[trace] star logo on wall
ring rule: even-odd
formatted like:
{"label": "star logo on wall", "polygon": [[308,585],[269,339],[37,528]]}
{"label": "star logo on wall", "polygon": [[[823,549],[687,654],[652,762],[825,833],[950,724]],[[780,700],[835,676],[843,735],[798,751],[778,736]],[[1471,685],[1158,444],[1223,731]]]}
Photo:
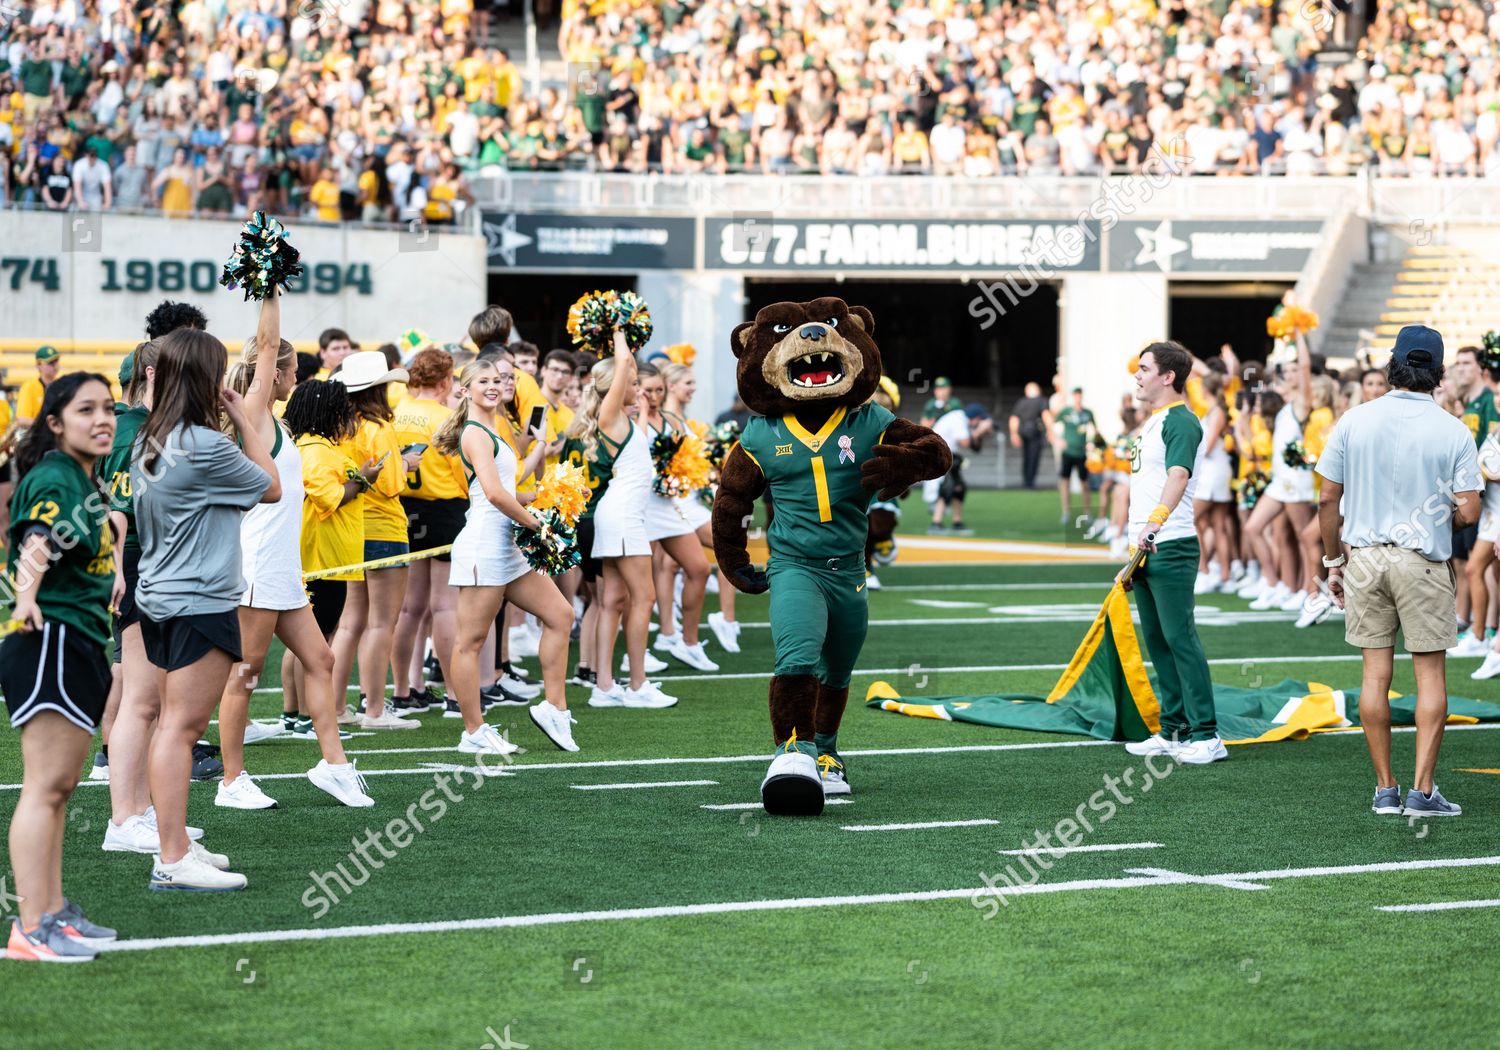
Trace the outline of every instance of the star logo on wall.
{"label": "star logo on wall", "polygon": [[1154,230],[1136,229],[1136,234],[1141,243],[1141,247],[1134,259],[1134,265],[1138,266],[1155,264],[1162,273],[1171,269],[1171,261],[1174,256],[1188,250],[1189,244],[1172,236],[1172,220],[1164,220]]}
{"label": "star logo on wall", "polygon": [[511,214],[498,223],[486,221],[482,225],[487,244],[487,252],[491,259],[497,256],[503,260],[506,266],[516,266],[516,249],[533,243],[533,237],[518,232],[516,228],[517,218],[515,214]]}

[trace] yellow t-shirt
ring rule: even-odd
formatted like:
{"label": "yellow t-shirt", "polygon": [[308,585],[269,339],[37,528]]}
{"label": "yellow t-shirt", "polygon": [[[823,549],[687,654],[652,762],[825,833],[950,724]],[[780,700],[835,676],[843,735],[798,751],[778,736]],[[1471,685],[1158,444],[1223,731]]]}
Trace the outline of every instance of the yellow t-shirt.
{"label": "yellow t-shirt", "polygon": [[11,408],[9,402],[0,396],[0,440],[3,440],[11,425],[13,417]]}
{"label": "yellow t-shirt", "polygon": [[388,403],[393,410],[404,400],[407,398],[407,384],[393,381],[387,384],[387,397]]}
{"label": "yellow t-shirt", "polygon": [[[516,369],[516,406],[521,431],[525,428],[535,406],[550,407],[536,380],[530,373]],[[531,446],[531,440],[526,433],[502,428],[502,434],[512,446],[518,461],[518,472]],[[518,480],[517,492],[529,492],[535,489],[535,478],[529,478],[523,482]]]}
{"label": "yellow t-shirt", "polygon": [[408,473],[404,499],[444,500],[449,499],[468,499],[468,486],[459,456],[447,456],[431,446],[434,431],[451,415],[451,410],[438,401],[406,397],[396,406],[394,424],[398,440],[402,447],[419,442],[430,446],[422,455],[417,471]]}
{"label": "yellow t-shirt", "polygon": [[16,416],[22,419],[36,420],[41,410],[45,394],[45,387],[39,377],[33,377],[23,382],[19,390],[16,409]]}
{"label": "yellow t-shirt", "polygon": [[340,190],[335,182],[321,180],[316,182],[309,192],[309,200],[318,207],[318,219],[328,222],[337,222],[341,219],[340,202]]}
{"label": "yellow t-shirt", "polygon": [[358,466],[371,459],[385,458],[384,463],[371,488],[363,494],[364,539],[368,541],[408,542],[408,522],[399,498],[406,489],[406,476],[401,458],[399,441],[392,423],[361,420],[353,442],[354,458]]}
{"label": "yellow t-shirt", "polygon": [[[296,442],[301,457],[304,498],[301,537],[302,569],[307,573],[363,561],[364,522],[363,517],[363,496],[358,497],[341,506],[349,468],[358,469],[344,443],[335,444],[324,438],[307,435]],[[328,578],[347,580],[362,580],[363,572],[357,571]]]}

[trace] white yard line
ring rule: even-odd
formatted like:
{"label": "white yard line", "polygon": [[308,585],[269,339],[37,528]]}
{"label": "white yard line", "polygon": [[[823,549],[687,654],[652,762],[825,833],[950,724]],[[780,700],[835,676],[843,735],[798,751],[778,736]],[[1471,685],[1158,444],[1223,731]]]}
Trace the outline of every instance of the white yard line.
{"label": "white yard line", "polygon": [[987,818],[974,819],[920,822],[855,825],[841,825],[841,830],[848,832],[872,832],[934,829],[999,825],[1000,821]]}
{"label": "white yard line", "polygon": [[[762,802],[752,802],[721,804],[703,804],[699,807],[704,810],[715,811],[761,810],[763,806]],[[854,799],[834,797],[825,799],[825,806],[853,804]]]}
{"label": "white yard line", "polygon": [[1082,845],[1074,847],[1040,848],[1032,848],[996,851],[1003,855],[1035,857],[1041,856],[1054,857],[1075,853],[1120,851],[1162,848],[1162,844],[1154,842],[1140,842],[1135,843]]}
{"label": "white yard line", "polygon": [[146,951],[171,948],[319,940],[547,926],[592,922],[679,917],[769,911],[778,911],[968,899],[979,910],[988,898],[1100,890],[1115,890],[1223,882],[1339,876],[1383,872],[1500,865],[1500,856],[1410,861],[1284,870],[1276,872],[1225,873],[1202,876],[1173,873],[1159,877],[1133,876],[1002,887],[982,887],[854,895],[719,902],[417,922],[196,935],[117,941],[105,951]]}
{"label": "white yard line", "polygon": [[705,786],[717,786],[719,782],[711,780],[683,780],[679,781],[647,782],[630,782],[607,784],[574,784],[569,786],[574,790],[589,791],[617,790],[672,787]]}
{"label": "white yard line", "polygon": [[1482,900],[1456,901],[1448,901],[1414,904],[1379,906],[1375,909],[1384,912],[1425,912],[1483,908],[1500,907],[1500,899],[1484,899]]}

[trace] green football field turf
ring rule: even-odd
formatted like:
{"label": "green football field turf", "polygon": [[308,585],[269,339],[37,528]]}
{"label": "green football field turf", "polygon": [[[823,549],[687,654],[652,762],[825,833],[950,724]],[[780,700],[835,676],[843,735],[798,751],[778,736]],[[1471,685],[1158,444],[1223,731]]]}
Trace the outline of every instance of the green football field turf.
{"label": "green football field turf", "polygon": [[[343,809],[300,776],[318,757],[313,743],[275,740],[248,749],[250,769],[281,808],[256,814],[214,808],[212,784],[194,785],[189,816],[250,880],[246,892],[217,895],[149,893],[147,857],[99,850],[109,803],[103,785],[80,786],[69,813],[64,884],[94,919],[119,927],[123,944],[87,967],[0,966],[7,1046],[171,1046],[175,1045],[600,1048],[1292,1046],[1492,1045],[1500,908],[1383,912],[1385,906],[1500,898],[1500,776],[1461,770],[1500,767],[1500,727],[1455,728],[1445,739],[1437,781],[1466,811],[1457,819],[1413,823],[1369,812],[1373,779],[1359,733],[1232,749],[1227,763],[1175,769],[1097,820],[1085,846],[1135,846],[1052,858],[1030,891],[997,898],[983,889],[1034,836],[1084,807],[1111,778],[1147,770],[1115,743],[901,717],[859,704],[871,681],[884,678],[908,697],[1000,690],[1046,693],[1074,649],[1113,575],[1109,565],[894,566],[870,599],[872,624],[840,738],[855,794],[817,819],[769,819],[754,805],[770,747],[764,695],[771,657],[765,598],[741,598],[742,655],[707,646],[723,672],[664,674],[681,705],[668,711],[590,710],[571,686],[580,754],[555,750],[516,707],[489,713],[526,751],[499,776],[480,779],[456,751],[458,724],[430,712],[419,730],[357,736],[347,743],[378,802],[373,810]],[[1252,614],[1234,597],[1200,598],[1201,631],[1218,682],[1248,687],[1289,677],[1357,688],[1359,664],[1337,621],[1298,632],[1290,614]],[[1061,540],[1053,496],[983,495],[970,512],[982,535]],[[0,815],[8,821],[21,771],[15,733],[0,733]],[[1450,662],[1452,693],[1500,702],[1500,682],[1471,683],[1475,660]],[[379,870],[351,862],[352,842],[382,832]],[[340,866],[361,885],[332,888],[336,902],[312,881]],[[1397,734],[1397,773],[1410,781],[1412,734]],[[280,694],[257,694],[252,715],[274,718]],[[1411,663],[1398,662],[1395,689],[1412,690]],[[424,830],[386,829],[412,813]]]}

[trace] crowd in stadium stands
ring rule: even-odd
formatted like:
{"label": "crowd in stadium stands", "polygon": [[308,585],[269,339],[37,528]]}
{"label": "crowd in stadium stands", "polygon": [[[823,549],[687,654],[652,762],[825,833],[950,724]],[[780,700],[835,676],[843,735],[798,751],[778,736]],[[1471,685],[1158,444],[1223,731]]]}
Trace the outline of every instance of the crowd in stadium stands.
{"label": "crowd in stadium stands", "polygon": [[466,177],[511,169],[634,171],[965,175],[1122,173],[1138,169],[1153,152],[1198,175],[1349,173],[1370,165],[1387,175],[1478,175],[1500,173],[1500,10],[1472,0],[1407,0],[1378,6],[1349,62],[1319,61],[1345,16],[1336,5],[1280,0],[822,0],[811,2],[565,0],[559,40],[568,82],[530,95],[510,54],[487,45],[488,2],[469,0],[203,0],[145,5],[115,0],[0,0],[0,198],[52,209],[158,208],[169,213],[238,214],[257,207],[323,220],[452,222],[473,199]]}

